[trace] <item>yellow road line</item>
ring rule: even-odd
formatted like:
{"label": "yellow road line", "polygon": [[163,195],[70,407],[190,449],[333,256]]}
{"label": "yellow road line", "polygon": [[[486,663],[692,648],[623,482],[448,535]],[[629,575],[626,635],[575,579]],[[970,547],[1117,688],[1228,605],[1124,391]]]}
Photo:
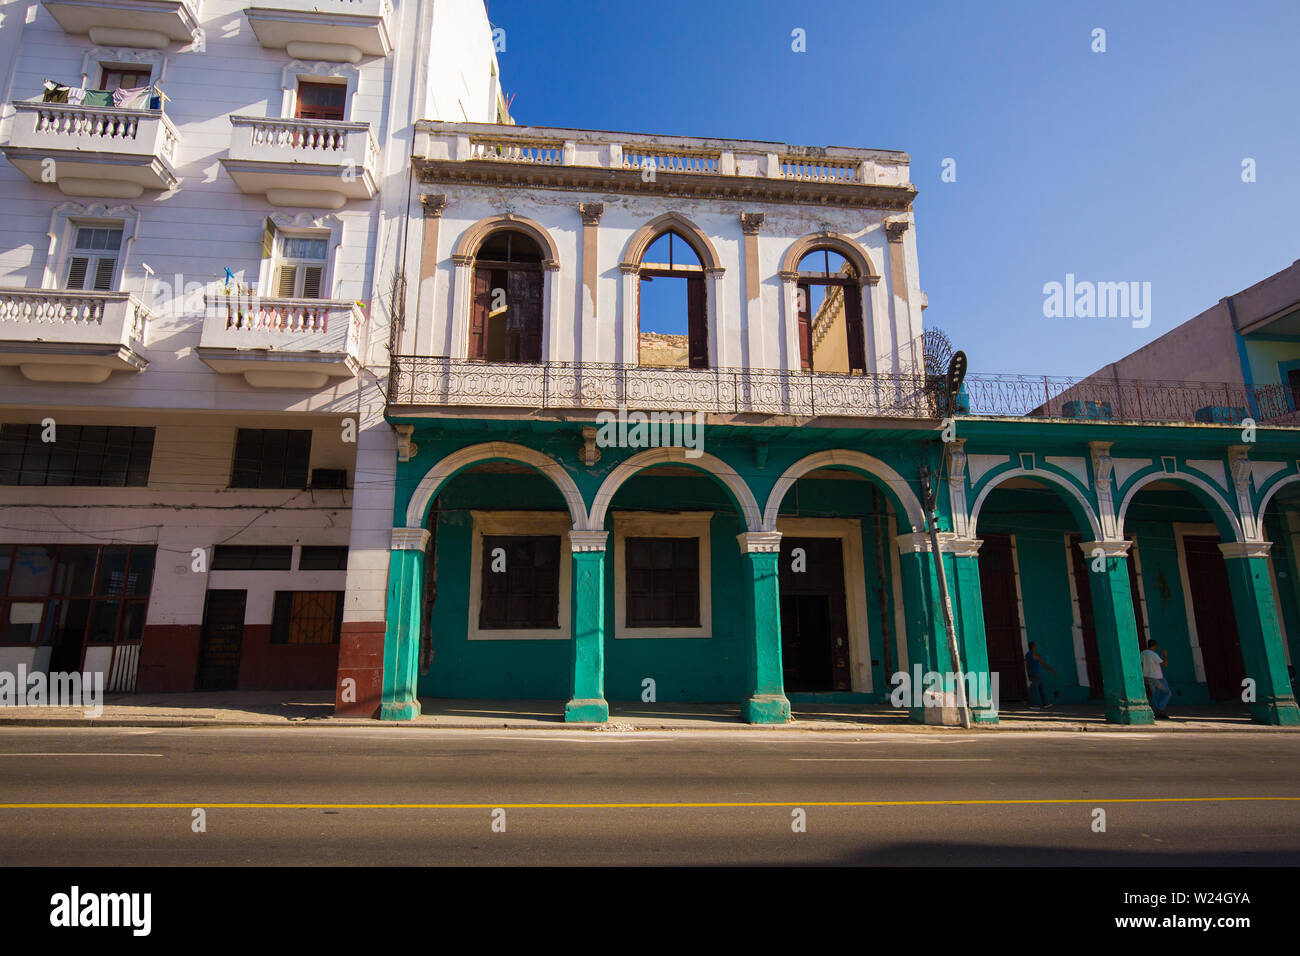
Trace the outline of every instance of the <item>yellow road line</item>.
{"label": "yellow road line", "polygon": [[1027,799],[864,801],[687,802],[575,803],[280,803],[214,803],[199,801],[184,803],[1,803],[0,810],[25,809],[189,809],[197,807],[208,809],[253,809],[276,810],[309,809],[358,810],[380,809],[401,810],[515,809],[667,809],[756,808],[801,807],[897,807],[1017,805],[1079,805],[1166,803],[1267,802],[1300,802],[1300,796],[1249,796],[1245,797],[1170,797]]}

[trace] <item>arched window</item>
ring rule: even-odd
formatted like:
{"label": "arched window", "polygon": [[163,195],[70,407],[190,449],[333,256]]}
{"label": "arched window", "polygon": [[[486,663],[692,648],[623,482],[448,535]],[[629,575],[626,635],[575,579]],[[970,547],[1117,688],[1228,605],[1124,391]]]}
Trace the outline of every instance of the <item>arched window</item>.
{"label": "arched window", "polygon": [[797,302],[801,367],[805,370],[825,373],[864,374],[867,366],[860,276],[853,263],[832,249],[821,248],[810,251],[799,261],[797,277]]}
{"label": "arched window", "polygon": [[472,360],[499,362],[540,362],[542,358],[542,304],[543,282],[542,254],[536,242],[526,234],[515,230],[503,229],[490,233],[476,252],[473,275],[473,296],[470,321],[468,357]]}
{"label": "arched window", "polygon": [[693,246],[679,234],[669,231],[656,238],[647,248],[640,263],[638,303],[639,363],[648,366],[705,368],[709,366],[705,275],[700,256]]}

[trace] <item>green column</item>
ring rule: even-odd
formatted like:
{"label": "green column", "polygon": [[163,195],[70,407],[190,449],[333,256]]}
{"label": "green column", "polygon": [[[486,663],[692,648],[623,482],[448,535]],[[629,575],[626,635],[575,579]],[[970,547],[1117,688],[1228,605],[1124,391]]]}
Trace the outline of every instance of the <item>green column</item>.
{"label": "green column", "polygon": [[[955,551],[948,558],[952,570],[949,576],[951,593],[954,605],[954,619],[964,673],[975,673],[978,686],[987,689],[992,698],[989,706],[980,706],[972,699],[971,716],[973,723],[997,724],[998,693],[994,692],[993,677],[989,670],[978,560],[979,540],[954,542]],[[972,692],[968,683],[968,695]]]}
{"label": "green column", "polygon": [[779,579],[778,569],[780,538],[779,532],[747,532],[737,536],[748,567],[745,576],[748,593],[745,610],[749,634],[753,636],[747,651],[747,696],[742,709],[744,719],[751,724],[786,723],[790,718],[790,704],[784,693],[781,651]]}
{"label": "green column", "polygon": [[394,528],[388,581],[383,681],[380,720],[413,720],[421,714],[416,685],[418,671],[419,641],[423,603],[425,554],[429,533],[426,529]]}
{"label": "green column", "polygon": [[1267,558],[1268,544],[1233,544],[1220,544],[1225,557],[1246,676],[1255,682],[1255,700],[1249,704],[1253,719],[1264,724],[1290,726],[1300,725],[1300,715],[1290,682],[1276,614],[1275,598]]}
{"label": "green column", "polygon": [[[947,672],[951,670],[942,610],[939,603],[936,571],[929,552],[929,540],[926,534],[898,535],[895,541],[899,549],[899,570],[905,620],[909,678],[916,684],[916,668],[920,664],[922,674]],[[939,709],[921,706],[923,686],[914,686],[913,705],[908,707],[910,720],[917,723],[940,722]]]}
{"label": "green column", "polygon": [[[1096,541],[1080,543],[1089,575],[1099,658],[1102,672],[1107,722],[1122,724],[1152,724],[1154,719],[1143,680],[1127,556],[1129,545],[1128,541]],[[1103,554],[1093,556],[1098,548]]]}
{"label": "green column", "polygon": [[607,532],[570,532],[572,550],[572,619],[571,698],[565,706],[565,722],[604,722],[608,720],[608,705],[604,695],[604,647],[605,591],[604,576]]}

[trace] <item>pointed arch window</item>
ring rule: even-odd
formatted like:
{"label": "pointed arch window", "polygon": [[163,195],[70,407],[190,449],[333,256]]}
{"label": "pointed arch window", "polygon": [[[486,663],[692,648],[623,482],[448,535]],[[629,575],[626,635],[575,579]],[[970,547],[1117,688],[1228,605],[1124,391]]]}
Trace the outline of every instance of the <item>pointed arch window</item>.
{"label": "pointed arch window", "polygon": [[807,253],[798,263],[797,288],[798,332],[801,367],[807,371],[837,374],[865,374],[866,356],[861,277],[852,262],[833,249],[817,248]]}
{"label": "pointed arch window", "polygon": [[706,284],[702,258],[693,245],[676,232],[666,231],[649,244],[640,261],[638,297],[638,327],[639,363],[644,366],[709,368],[709,353]]}
{"label": "pointed arch window", "polygon": [[542,360],[542,324],[543,274],[542,253],[536,242],[526,234],[515,230],[498,230],[488,235],[476,253],[473,275],[473,299],[471,309],[468,357],[473,361],[537,363]]}

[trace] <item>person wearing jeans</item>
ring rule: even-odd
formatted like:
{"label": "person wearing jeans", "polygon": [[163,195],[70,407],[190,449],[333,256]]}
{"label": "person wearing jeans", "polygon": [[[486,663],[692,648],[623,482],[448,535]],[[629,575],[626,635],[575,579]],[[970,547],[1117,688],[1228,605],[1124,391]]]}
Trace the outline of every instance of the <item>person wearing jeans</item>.
{"label": "person wearing jeans", "polygon": [[1055,670],[1048,665],[1037,652],[1035,642],[1029,642],[1025,659],[1029,684],[1029,706],[1034,707],[1034,699],[1036,690],[1041,703],[1041,707],[1046,708],[1051,706],[1047,700],[1041,672],[1043,667],[1055,674]]}
{"label": "person wearing jeans", "polygon": [[1157,647],[1157,640],[1148,641],[1147,649],[1142,652],[1141,657],[1144,678],[1152,706],[1156,717],[1168,718],[1166,709],[1172,697],[1172,693],[1163,674],[1163,668],[1167,666],[1167,653]]}

